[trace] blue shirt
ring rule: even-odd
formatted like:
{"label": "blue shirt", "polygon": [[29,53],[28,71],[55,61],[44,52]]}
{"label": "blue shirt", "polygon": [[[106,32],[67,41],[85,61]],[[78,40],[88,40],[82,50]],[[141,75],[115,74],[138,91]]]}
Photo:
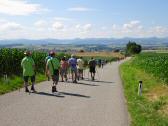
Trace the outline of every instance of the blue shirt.
{"label": "blue shirt", "polygon": [[77,60],[74,58],[70,58],[68,61],[69,65],[73,68],[76,68],[77,66]]}

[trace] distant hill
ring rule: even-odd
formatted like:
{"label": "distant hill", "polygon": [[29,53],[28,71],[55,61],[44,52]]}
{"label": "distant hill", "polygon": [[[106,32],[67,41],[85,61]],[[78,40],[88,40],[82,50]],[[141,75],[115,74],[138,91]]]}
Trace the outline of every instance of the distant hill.
{"label": "distant hill", "polygon": [[150,37],[152,38],[96,38],[78,39],[79,38],[75,39],[42,39],[36,40],[24,39],[6,40],[0,40],[0,45],[15,44],[33,45],[39,45],[56,44],[65,44],[82,45],[88,44],[99,45],[109,45],[124,46],[130,41],[134,41],[142,45],[151,46],[149,45],[155,46],[153,45],[159,46],[164,45],[168,46],[168,37],[164,38]]}

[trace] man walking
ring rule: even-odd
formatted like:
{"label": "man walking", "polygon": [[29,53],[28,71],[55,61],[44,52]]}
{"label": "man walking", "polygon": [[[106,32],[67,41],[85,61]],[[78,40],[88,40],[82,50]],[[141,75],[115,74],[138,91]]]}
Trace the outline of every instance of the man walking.
{"label": "man walking", "polygon": [[52,92],[57,92],[57,88],[56,87],[58,83],[59,79],[59,74],[60,64],[59,60],[55,57],[55,52],[51,51],[50,54],[50,56],[53,58],[51,58],[47,61],[46,68],[46,75],[48,70],[49,71],[53,81]]}
{"label": "man walking", "polygon": [[[45,59],[45,64],[47,64],[47,61],[52,58],[50,54],[50,51],[48,55]],[[49,69],[47,72],[46,70],[46,75],[48,79],[49,82],[50,80],[50,74]]]}
{"label": "man walking", "polygon": [[91,77],[93,81],[95,79],[96,67],[96,62],[94,58],[92,57],[88,64],[89,64],[89,72],[91,73]]}
{"label": "man walking", "polygon": [[34,85],[35,83],[35,65],[34,61],[31,56],[32,53],[29,51],[27,51],[23,54],[26,56],[22,59],[21,64],[22,69],[23,67],[23,75],[25,90],[25,92],[29,92],[28,85],[28,81],[30,77],[32,84],[31,89],[34,93],[35,91]]}
{"label": "man walking", "polygon": [[73,83],[77,83],[77,61],[73,54],[72,54],[70,59],[68,61],[71,71],[72,77],[72,81]]}
{"label": "man walking", "polygon": [[77,63],[78,67],[77,65],[78,73],[78,81],[79,79],[80,78],[84,79],[83,75],[84,65],[83,57],[79,57],[81,58],[77,59]]}

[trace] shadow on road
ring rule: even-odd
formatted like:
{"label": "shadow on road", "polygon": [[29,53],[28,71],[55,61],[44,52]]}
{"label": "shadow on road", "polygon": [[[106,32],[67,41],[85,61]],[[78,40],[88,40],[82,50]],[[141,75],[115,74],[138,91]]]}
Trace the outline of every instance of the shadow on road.
{"label": "shadow on road", "polygon": [[90,96],[83,95],[74,93],[61,92],[58,92],[63,95],[73,96],[86,98],[90,98]]}
{"label": "shadow on road", "polygon": [[83,83],[79,81],[77,83],[73,83],[73,82],[68,81],[65,83],[76,84],[77,84],[89,86],[101,86],[99,85],[92,84],[84,83]]}
{"label": "shadow on road", "polygon": [[84,81],[98,82],[107,83],[116,83],[114,82],[106,81],[94,80],[95,81],[89,80],[88,79]]}
{"label": "shadow on road", "polygon": [[79,82],[77,84],[90,86],[99,86],[101,85],[90,84]]}
{"label": "shadow on road", "polygon": [[63,98],[66,97],[59,94],[57,94],[53,93],[55,94],[43,92],[36,92],[33,94],[43,95],[47,96],[51,96]]}

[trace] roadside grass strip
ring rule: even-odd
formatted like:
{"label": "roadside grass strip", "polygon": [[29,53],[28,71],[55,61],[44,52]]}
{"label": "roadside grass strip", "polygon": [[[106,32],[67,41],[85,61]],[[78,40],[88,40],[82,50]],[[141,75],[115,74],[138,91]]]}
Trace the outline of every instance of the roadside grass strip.
{"label": "roadside grass strip", "polygon": [[[120,66],[120,71],[123,82],[125,96],[127,100],[128,108],[129,112],[131,116],[131,126],[168,126],[168,88],[166,84],[161,80],[148,73],[147,73],[142,69],[138,68],[132,64],[134,58],[129,61],[126,62]],[[143,82],[143,87],[142,96],[138,96],[138,84],[141,79]]]}
{"label": "roadside grass strip", "polygon": [[[11,76],[13,77],[10,77],[6,80],[5,81],[2,77],[0,80],[0,95],[13,91],[14,91],[23,87],[24,86],[23,82],[24,84],[22,77],[15,76]],[[46,79],[45,75],[41,74],[38,74],[36,77],[36,84],[40,82],[47,80]]]}

